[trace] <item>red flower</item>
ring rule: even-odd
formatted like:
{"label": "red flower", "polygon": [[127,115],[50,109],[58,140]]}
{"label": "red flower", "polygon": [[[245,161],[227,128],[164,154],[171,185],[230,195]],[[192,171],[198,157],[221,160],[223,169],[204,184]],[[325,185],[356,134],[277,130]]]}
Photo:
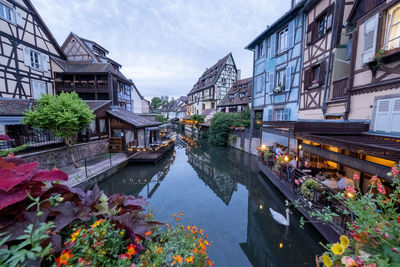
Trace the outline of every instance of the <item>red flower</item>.
{"label": "red flower", "polygon": [[398,216],[397,221],[400,225],[400,217],[399,218]]}
{"label": "red flower", "polygon": [[133,254],[134,255],[137,254],[136,247],[136,245],[133,245],[132,243],[128,246],[127,247],[127,251],[126,256],[129,258],[131,258]]}
{"label": "red flower", "polygon": [[70,254],[71,250],[66,251],[64,250],[63,250],[59,258],[56,259],[57,265],[57,267],[61,266],[62,265],[68,265],[68,260],[73,257],[73,254]]}

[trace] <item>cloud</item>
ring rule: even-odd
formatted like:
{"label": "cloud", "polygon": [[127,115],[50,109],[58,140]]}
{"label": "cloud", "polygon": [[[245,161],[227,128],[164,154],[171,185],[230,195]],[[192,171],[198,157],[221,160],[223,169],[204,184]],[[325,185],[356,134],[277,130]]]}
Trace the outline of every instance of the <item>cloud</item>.
{"label": "cloud", "polygon": [[249,43],[260,33],[289,9],[290,0],[281,1],[271,0],[187,0],[76,0],[31,0],[59,43],[62,44],[67,35],[72,31],[80,36],[97,42],[110,51],[109,57],[123,65],[122,71],[127,77],[132,79],[143,95],[148,98],[161,95],[167,95],[176,97],[187,94],[205,69],[230,52],[232,52],[238,68],[242,69],[242,78],[250,77],[252,73],[252,53],[243,48]]}

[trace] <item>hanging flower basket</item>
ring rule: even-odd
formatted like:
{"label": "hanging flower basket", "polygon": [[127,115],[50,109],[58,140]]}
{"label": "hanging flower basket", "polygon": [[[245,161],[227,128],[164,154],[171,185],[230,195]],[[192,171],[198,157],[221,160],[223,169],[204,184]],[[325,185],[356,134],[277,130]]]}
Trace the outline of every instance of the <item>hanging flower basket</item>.
{"label": "hanging flower basket", "polygon": [[286,86],[283,85],[279,86],[273,89],[274,94],[279,94],[283,92],[285,87]]}
{"label": "hanging flower basket", "polygon": [[384,66],[383,59],[384,59],[384,55],[385,51],[383,50],[379,50],[373,58],[371,62],[367,63],[367,65],[371,71],[373,76],[375,77],[378,70]]}

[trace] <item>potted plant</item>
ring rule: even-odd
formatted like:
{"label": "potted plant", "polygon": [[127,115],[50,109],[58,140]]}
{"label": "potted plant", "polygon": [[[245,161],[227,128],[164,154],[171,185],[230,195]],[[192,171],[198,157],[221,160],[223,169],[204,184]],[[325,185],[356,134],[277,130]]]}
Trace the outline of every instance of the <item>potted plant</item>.
{"label": "potted plant", "polygon": [[384,55],[385,51],[383,50],[379,50],[372,59],[372,61],[368,63],[367,64],[370,69],[372,72],[373,76],[375,76],[378,69],[383,67],[384,64],[383,59],[384,59]]}

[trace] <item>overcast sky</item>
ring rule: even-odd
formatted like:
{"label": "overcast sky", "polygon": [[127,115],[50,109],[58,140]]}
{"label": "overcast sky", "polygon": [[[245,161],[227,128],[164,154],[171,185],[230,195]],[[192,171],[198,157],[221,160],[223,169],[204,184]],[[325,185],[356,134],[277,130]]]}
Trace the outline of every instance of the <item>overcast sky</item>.
{"label": "overcast sky", "polygon": [[133,79],[140,92],[148,99],[154,96],[167,95],[175,97],[187,94],[206,68],[211,66],[231,51],[238,69],[242,69],[242,79],[252,76],[252,52],[244,49],[254,38],[289,9],[290,0],[83,0],[31,0],[61,46],[70,31],[84,38],[95,41],[111,52],[108,56],[122,65],[122,72],[129,78]]}

